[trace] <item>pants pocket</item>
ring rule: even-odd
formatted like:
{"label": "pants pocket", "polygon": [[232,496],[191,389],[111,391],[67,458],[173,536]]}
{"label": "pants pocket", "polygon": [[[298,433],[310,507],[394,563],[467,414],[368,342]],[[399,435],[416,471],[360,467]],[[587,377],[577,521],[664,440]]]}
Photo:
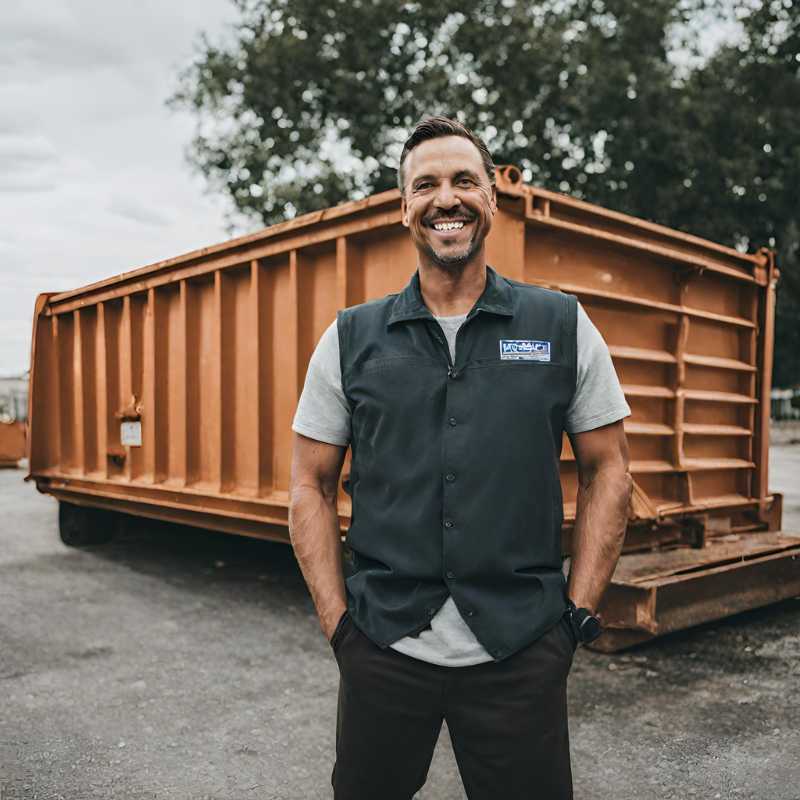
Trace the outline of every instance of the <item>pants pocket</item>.
{"label": "pants pocket", "polygon": [[330,640],[330,644],[335,654],[336,653],[340,645],[346,631],[347,624],[349,623],[349,614],[348,610],[345,610],[339,620],[332,636]]}
{"label": "pants pocket", "polygon": [[573,631],[569,620],[566,614],[563,615],[558,624],[568,644],[571,655],[574,655],[578,645],[578,641]]}

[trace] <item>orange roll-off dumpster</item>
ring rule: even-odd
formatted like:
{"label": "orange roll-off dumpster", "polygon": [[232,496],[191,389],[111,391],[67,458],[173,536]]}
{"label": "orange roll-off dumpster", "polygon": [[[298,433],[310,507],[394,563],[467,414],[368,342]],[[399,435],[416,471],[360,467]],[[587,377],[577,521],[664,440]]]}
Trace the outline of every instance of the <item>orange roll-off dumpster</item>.
{"label": "orange roll-off dumpster", "polygon": [[[416,255],[401,221],[399,192],[389,191],[272,226],[261,231],[69,291],[39,295],[34,313],[29,406],[29,480],[60,501],[61,539],[72,545],[96,544],[112,535],[117,512],[286,542],[292,419],[314,344],[340,308],[401,290],[416,266]],[[601,609],[607,630],[595,645],[610,652],[671,631],[800,594],[800,535],[781,531],[781,496],[768,491],[769,409],[776,271],[772,252],[747,253],[524,184],[516,167],[497,170],[498,212],[487,245],[488,262],[508,278],[575,293],[607,342],[633,415],[625,421],[635,485],[623,554]],[[560,467],[565,500],[564,553],[569,554],[578,479],[574,457],[566,440]],[[349,523],[349,496],[341,490],[338,509],[343,532]]]}

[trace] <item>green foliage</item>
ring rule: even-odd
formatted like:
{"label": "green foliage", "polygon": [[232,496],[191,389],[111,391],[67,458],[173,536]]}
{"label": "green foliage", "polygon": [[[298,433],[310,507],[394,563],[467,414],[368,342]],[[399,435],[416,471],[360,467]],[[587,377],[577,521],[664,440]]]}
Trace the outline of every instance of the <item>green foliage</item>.
{"label": "green foliage", "polygon": [[[534,4],[515,0],[442,0],[436,3],[377,0],[236,0],[240,18],[230,43],[219,47],[203,39],[197,59],[184,72],[172,103],[195,110],[199,121],[189,158],[212,184],[230,193],[237,209],[268,223],[396,186],[397,159],[407,132],[421,116],[433,113],[456,115],[486,138],[497,163],[515,163],[537,184],[739,247],[776,246],[783,275],[779,300],[775,378],[778,385],[800,381],[800,230],[796,208],[800,168],[800,5],[786,0],[732,4],[719,0],[550,0]],[[733,13],[739,36],[702,58],[703,32]]]}

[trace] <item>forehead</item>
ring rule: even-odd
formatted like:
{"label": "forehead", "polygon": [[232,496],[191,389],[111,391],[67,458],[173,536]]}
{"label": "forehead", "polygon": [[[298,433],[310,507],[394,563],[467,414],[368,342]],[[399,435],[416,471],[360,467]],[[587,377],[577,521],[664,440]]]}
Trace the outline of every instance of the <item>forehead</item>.
{"label": "forehead", "polygon": [[405,183],[413,181],[416,176],[425,175],[449,176],[465,170],[471,171],[481,176],[485,176],[485,169],[479,149],[469,140],[460,136],[445,136],[421,142],[409,153],[404,164]]}

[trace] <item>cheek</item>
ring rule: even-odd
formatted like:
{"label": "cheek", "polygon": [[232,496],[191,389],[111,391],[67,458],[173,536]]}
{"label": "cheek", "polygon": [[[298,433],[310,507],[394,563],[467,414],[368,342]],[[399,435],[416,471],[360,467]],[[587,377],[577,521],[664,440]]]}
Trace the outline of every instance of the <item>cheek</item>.
{"label": "cheek", "polygon": [[406,208],[405,215],[407,226],[411,229],[421,229],[424,216],[424,208],[421,208],[419,203],[410,203]]}
{"label": "cheek", "polygon": [[484,215],[489,216],[493,214],[495,210],[495,204],[493,195],[491,191],[483,188],[481,188],[481,194],[484,207]]}

